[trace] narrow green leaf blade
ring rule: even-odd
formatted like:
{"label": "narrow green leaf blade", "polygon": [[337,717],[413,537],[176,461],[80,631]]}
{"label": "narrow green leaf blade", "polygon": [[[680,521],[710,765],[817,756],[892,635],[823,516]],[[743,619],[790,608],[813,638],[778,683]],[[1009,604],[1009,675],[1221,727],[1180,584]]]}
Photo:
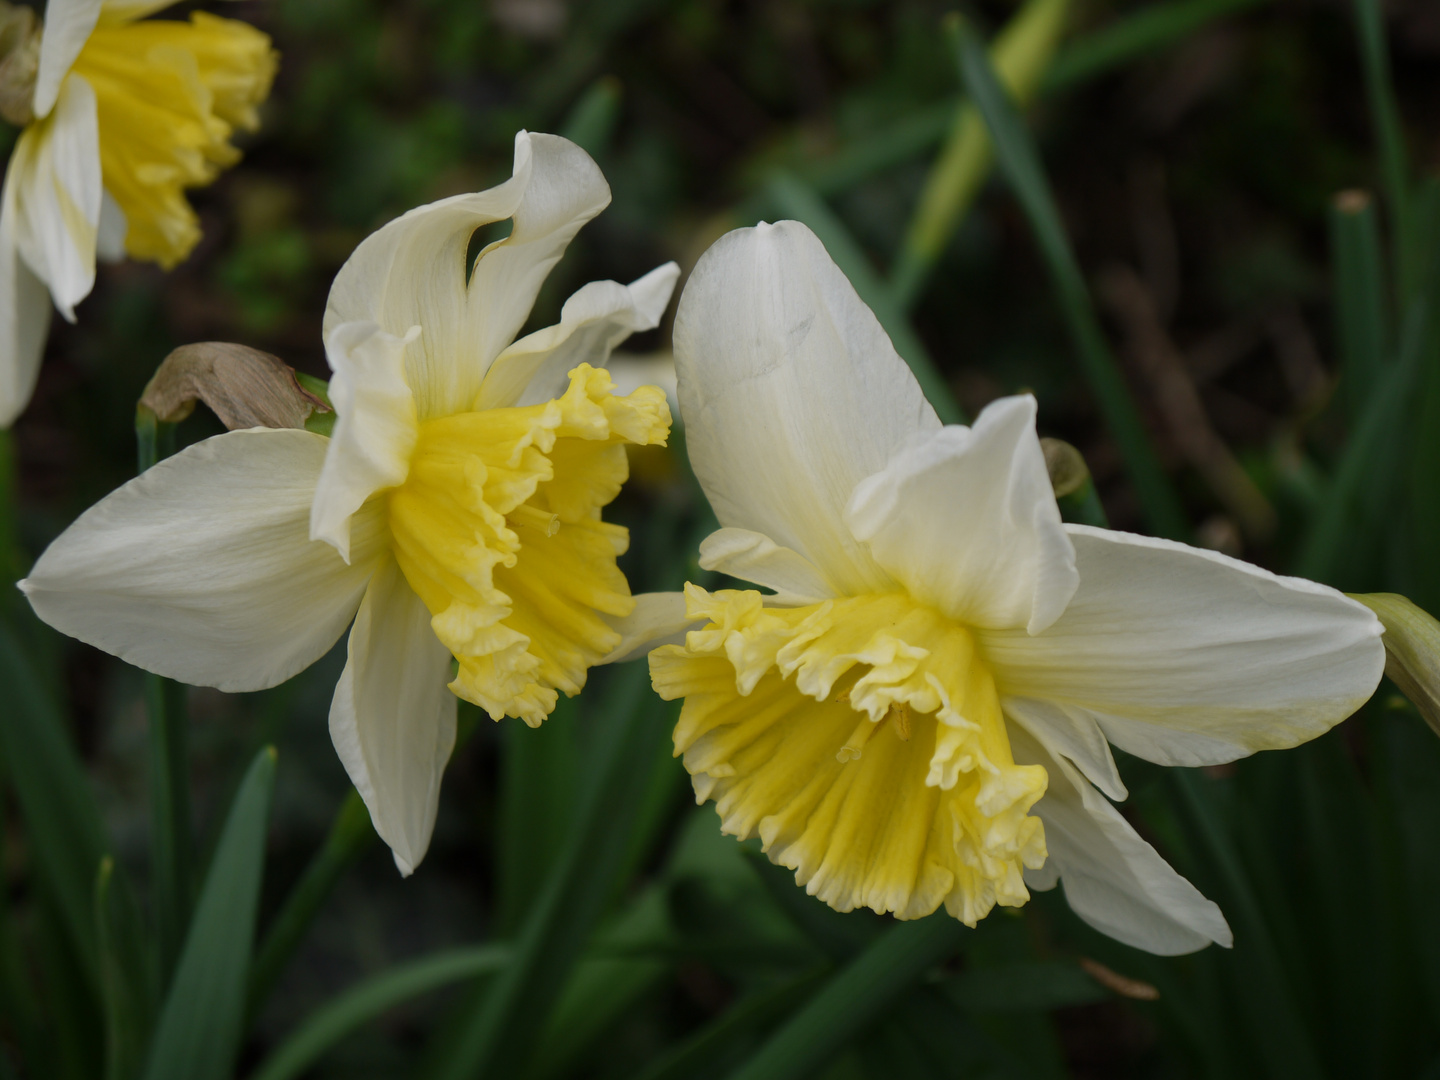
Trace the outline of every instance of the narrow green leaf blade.
{"label": "narrow green leaf blade", "polygon": [[980,41],[962,22],[957,28],[959,64],[966,86],[992,134],[997,158],[1027,216],[1048,269],[1084,371],[1133,482],[1149,527],[1160,536],[1183,539],[1189,532],[1181,504],[1157,458],[1135,404],[1099,324],[1084,278],[1072,251],[1030,133],[996,77]]}
{"label": "narrow green leaf blade", "polygon": [[358,793],[352,788],[343,802],[324,844],[314,857],[276,915],[258,950],[250,973],[247,1012],[252,1019],[265,1002],[315,917],[338,881],[376,839],[368,810]]}
{"label": "narrow green leaf blade", "polygon": [[8,623],[0,623],[0,685],[7,688],[8,707],[0,729],[0,751],[21,811],[35,865],[59,906],[66,932],[92,986],[99,987],[93,896],[95,872],[107,847],[95,802],[82,766],[66,735],[67,727],[55,702],[39,681],[33,664]]}
{"label": "narrow green leaf blade", "polygon": [[1386,295],[1386,278],[1381,252],[1378,216],[1368,192],[1349,191],[1340,193],[1332,203],[1330,213],[1330,235],[1334,273],[1335,320],[1340,362],[1340,396],[1352,421],[1359,416],[1376,387],[1389,356],[1390,334]]}
{"label": "narrow green leaf blade", "polygon": [[276,759],[274,747],[266,747],[255,757],[234,798],[203,887],[150,1050],[145,1080],[226,1080],[233,1070],[245,1016],[247,978],[254,933]]}
{"label": "narrow green leaf blade", "polygon": [[807,1076],[854,1039],[929,968],[949,957],[959,948],[967,929],[963,925],[943,911],[924,919],[897,923],[837,974],[739,1069],[731,1075],[731,1080],[785,1080]]}
{"label": "narrow green leaf blade", "polygon": [[1367,99],[1378,145],[1381,169],[1389,205],[1391,232],[1397,264],[1397,275],[1402,301],[1409,299],[1420,285],[1423,252],[1419,248],[1412,227],[1411,182],[1407,155],[1391,74],[1384,17],[1379,0],[1353,0]]}
{"label": "narrow green leaf blade", "polygon": [[351,1031],[407,1000],[452,983],[501,971],[512,955],[508,946],[494,944],[446,951],[397,966],[352,986],[314,1012],[279,1046],[252,1076],[250,1080],[293,1080]]}

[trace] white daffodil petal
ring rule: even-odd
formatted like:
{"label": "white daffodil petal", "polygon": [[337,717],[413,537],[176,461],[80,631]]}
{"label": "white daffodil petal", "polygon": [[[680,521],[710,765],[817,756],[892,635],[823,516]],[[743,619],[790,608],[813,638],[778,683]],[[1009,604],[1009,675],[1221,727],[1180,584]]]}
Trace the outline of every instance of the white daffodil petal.
{"label": "white daffodil petal", "polygon": [[875,318],[809,228],[793,221],[733,231],[716,242],[700,259],[681,297],[674,333],[679,392],[691,463],[722,525],[753,530],[803,555],[847,594],[893,588],[893,583],[851,534],[842,515],[856,484],[881,470],[913,435],[941,426],[915,380]]}
{"label": "white daffodil petal", "polygon": [[777,545],[768,537],[745,529],[722,528],[708,535],[700,544],[699,563],[703,569],[718,571],[771,589],[785,597],[787,601],[801,604],[817,602],[840,595],[822,572],[797,552]]}
{"label": "white daffodil petal", "polygon": [[661,645],[682,643],[686,633],[705,620],[687,617],[684,592],[657,592],[634,595],[635,608],[628,616],[604,616],[606,622],[621,634],[622,639],[618,646],[599,663],[604,664],[622,662],[642,657]]}
{"label": "white daffodil petal", "polygon": [[147,670],[186,682],[231,691],[251,691],[278,684],[311,664],[332,646],[353,616],[385,538],[383,519],[373,513],[357,517],[354,564],[347,566],[331,547],[308,539],[310,504],[328,440],[303,430],[252,429],[223,434],[196,444],[157,464],[86,511],[42,555],[21,587],[39,616],[53,627]]}
{"label": "white daffodil petal", "polygon": [[95,27],[101,14],[102,0],[48,0],[44,12],[44,21],[32,108],[36,117],[45,118],[56,104],[61,86]]}
{"label": "white daffodil petal", "polygon": [[656,268],[628,286],[611,281],[591,282],[580,289],[565,302],[559,323],[527,335],[504,350],[491,367],[482,386],[478,407],[482,409],[543,403],[561,395],[568,384],[568,373],[582,361],[594,367],[604,367],[615,347],[633,333],[650,330],[659,324],[680,272],[673,261]]}
{"label": "white daffodil petal", "polygon": [[1123,802],[1129,795],[1120,775],[1108,742],[1094,717],[1083,710],[1055,703],[1022,698],[1007,697],[1002,699],[1002,708],[1007,718],[1023,726],[1054,756],[1062,756],[1075,765],[1088,780],[1112,799]]}
{"label": "white daffodil petal", "polygon": [[1229,948],[1234,939],[1220,909],[1177,872],[1128,824],[1127,820],[1064,759],[1051,756],[1023,730],[1010,727],[1011,746],[1017,763],[1044,765],[1050,780],[1045,795],[1031,810],[1044,822],[1048,859],[1043,869],[1025,871],[1026,884],[1036,889],[1052,888],[1057,874],[1071,908],[1090,925],[1118,941],[1160,955],[1178,955],[1193,952],[1215,942]]}
{"label": "white daffodil petal", "polygon": [[419,337],[419,327],[402,337],[393,336],[373,323],[346,323],[334,327],[326,339],[327,358],[334,373],[328,390],[336,412],[336,422],[316,488],[311,515],[311,537],[332,545],[346,562],[351,561],[351,518],[375,492],[404,483],[419,430],[412,391],[405,377],[405,357]]}
{"label": "white daffodil petal", "polygon": [[866,542],[876,560],[916,597],[970,626],[997,628],[1026,627],[1030,635],[1042,631],[1058,618],[1080,585],[1073,549],[1062,523],[1035,428],[1036,399],[1025,395],[1000,399],[985,408],[972,428],[949,426],[911,442],[885,468],[858,484],[847,508],[847,520],[856,538]]}
{"label": "white daffodil petal", "polygon": [[[422,345],[409,353],[407,374],[421,419],[475,408],[485,372],[527,319],[541,284],[578,229],[608,204],[610,192],[597,166],[579,147],[558,136],[520,132],[516,137],[513,178],[485,192],[457,196],[409,211],[362,242],[338,274],[330,292],[323,326],[326,337],[341,323],[371,321],[397,336],[418,325],[423,329]],[[513,217],[511,234],[483,250],[466,282],[470,239],[480,226]]]}
{"label": "white daffodil petal", "polygon": [[977,631],[977,640],[1003,696],[1046,700],[1092,714],[1111,742],[1129,752],[1161,764],[1189,766],[1224,762],[1264,749],[1291,747],[1321,734],[1356,710],[1373,693],[1385,665],[1380,624],[1369,610],[1332,589],[1302,579],[1284,578],[1226,556],[1173,542],[1069,525],[1081,578],[1080,588],[1059,621],[1034,638],[1021,631]]}
{"label": "white daffodil petal", "polygon": [[410,875],[428,850],[437,812],[442,776],[456,741],[456,698],[447,687],[452,657],[430,628],[430,613],[411,589],[393,559],[386,558],[364,595],[349,638],[347,663],[332,701],[329,723],[333,743],[351,779],[369,809],[375,830],[390,847],[401,875]]}
{"label": "white daffodil petal", "polygon": [[17,247],[37,277],[46,283],[58,309],[67,320],[74,321],[74,305],[90,293],[95,280],[95,261],[102,197],[101,171],[95,94],[89,83],[77,75],[65,79],[51,115],[30,125],[21,134],[12,153],[4,193]]}
{"label": "white daffodil petal", "polygon": [[8,428],[26,407],[33,393],[48,332],[52,311],[47,288],[30,270],[20,255],[14,241],[8,206],[0,195],[0,429]]}

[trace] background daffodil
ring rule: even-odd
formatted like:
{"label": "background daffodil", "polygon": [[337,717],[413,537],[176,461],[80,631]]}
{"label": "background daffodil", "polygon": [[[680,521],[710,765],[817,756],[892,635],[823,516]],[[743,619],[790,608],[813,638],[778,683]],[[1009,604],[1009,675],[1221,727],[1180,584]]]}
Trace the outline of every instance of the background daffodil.
{"label": "background daffodil", "polygon": [[[335,279],[323,321],[336,421],[332,438],[298,429],[249,429],[212,437],[155,466],[87,511],[43,554],[22,586],[38,614],[53,626],[142,667],[187,682],[238,691],[274,686],[320,658],[352,622],[347,663],[331,703],[330,728],[335,746],[402,872],[414,870],[430,842],[442,772],[454,745],[456,693],[499,717],[508,714],[538,725],[553,707],[558,691],[575,694],[592,666],[621,641],[606,619],[628,616],[635,605],[615,557],[627,547],[628,532],[599,518],[628,475],[624,444],[664,443],[671,422],[663,391],[648,386],[618,398],[602,365],[617,342],[659,322],[679,270],[668,263],[630,285],[593,281],[566,301],[560,323],[513,342],[546,276],[579,228],[608,204],[609,190],[593,160],[564,138],[522,133],[516,139],[513,177],[497,187],[419,207],[381,229],[359,246]],[[468,244],[478,227],[508,218],[514,231],[482,251],[467,276]]]}
{"label": "background daffodil", "polygon": [[726,832],[761,839],[771,859],[796,871],[796,882],[841,911],[864,906],[910,919],[944,907],[972,926],[996,905],[1017,906],[1061,880],[1073,909],[1102,932],[1155,953],[1174,954],[1232,940],[1221,911],[1168,865],[1111,804],[1127,797],[1109,745],[1163,765],[1211,765],[1313,738],[1347,716],[1373,693],[1384,664],[1380,624],[1366,608],[1331,589],[1177,543],[1061,523],[1036,434],[1033,397],[997,400],[970,427],[942,426],[872,314],[805,225],[787,222],[728,233],[702,257],[682,297],[674,334],[678,388],[691,462],[722,526],[702,544],[701,564],[775,591],[687,589],[684,601],[650,597],[651,632],[692,619],[703,625],[650,655],[652,678],[662,697],[686,699],[674,738],[700,800],[715,799]]}
{"label": "background daffodil", "polygon": [[255,130],[259,123],[257,107],[268,95],[278,60],[266,35],[245,23],[195,11],[188,22],[141,19],[171,5],[171,0],[49,0],[43,29],[16,36],[17,48],[35,51],[34,34],[39,35],[36,67],[6,65],[25,85],[4,87],[5,119],[24,125],[6,170],[0,225],[0,426],[12,423],[32,393],[50,319],[46,289],[64,318],[74,321],[74,306],[93,289],[97,256],[117,260],[126,254],[171,268],[187,256],[200,237],[199,223],[183,189],[208,183],[241,156],[229,141],[234,129]]}

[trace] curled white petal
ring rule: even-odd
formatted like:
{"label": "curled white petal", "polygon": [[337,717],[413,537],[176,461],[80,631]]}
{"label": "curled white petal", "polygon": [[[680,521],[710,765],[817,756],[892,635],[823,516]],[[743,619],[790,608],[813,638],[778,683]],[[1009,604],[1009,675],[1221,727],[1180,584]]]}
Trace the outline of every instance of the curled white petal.
{"label": "curled white petal", "polygon": [[376,831],[389,846],[402,876],[411,874],[428,850],[437,812],[442,776],[454,746],[456,734],[456,698],[448,689],[451,655],[430,629],[430,613],[406,582],[393,559],[384,559],[361,602],[349,639],[347,662],[332,699],[329,728],[337,753],[370,812]]}
{"label": "curled white petal", "polygon": [[[455,196],[407,212],[363,241],[338,273],[329,295],[323,328],[327,339],[337,325],[352,322],[374,322],[391,335],[404,335],[413,325],[423,327],[422,344],[408,355],[408,377],[421,419],[475,408],[486,371],[525,322],[543,281],[579,228],[609,203],[609,189],[594,162],[576,145],[558,136],[521,132],[516,136],[513,178],[484,192]],[[511,233],[483,249],[467,281],[467,257],[472,236],[481,226],[513,218]]]}
{"label": "curled white petal", "polygon": [[687,615],[684,592],[654,592],[634,595],[635,607],[628,616],[605,616],[606,621],[621,634],[621,642],[600,662],[608,664],[636,659],[663,645],[682,643],[686,632],[704,621]]}
{"label": "curled white petal", "polygon": [[309,540],[309,508],[325,451],[325,438],[300,430],[253,429],[224,434],[198,443],[157,464],[86,511],[44,552],[21,587],[40,618],[59,630],[147,670],[189,683],[246,692],[278,684],[313,663],[333,645],[353,617],[384,541],[383,522],[370,513],[357,520],[353,565],[347,566],[330,546]]}
{"label": "curled white petal", "polygon": [[1234,938],[1219,908],[1169,865],[1152,846],[1140,837],[1112,804],[1101,795],[1063,758],[1051,755],[1024,731],[1010,726],[1011,743],[1017,763],[1044,765],[1049,778],[1046,794],[1031,811],[1043,821],[1049,857],[1040,871],[1026,871],[1026,884],[1041,889],[1052,887],[1058,875],[1070,907],[1086,922],[1118,941],[1160,955],[1178,955],[1195,951],[1214,942],[1230,948]]}
{"label": "curled white petal", "polygon": [[102,0],[48,0],[44,12],[44,25],[32,108],[36,117],[45,118],[55,106],[62,85],[94,29],[101,14]]}
{"label": "curled white petal", "polygon": [[73,75],[63,82],[52,114],[28,126],[19,136],[8,167],[4,196],[17,247],[35,275],[47,284],[57,307],[65,318],[74,322],[74,305],[90,293],[94,283],[96,250],[102,199],[101,170],[95,94],[88,81]]}
{"label": "curled white petal", "polygon": [[985,408],[972,428],[950,426],[913,440],[880,471],[859,484],[850,500],[846,518],[856,537],[867,543],[876,560],[912,594],[966,625],[999,628],[1025,627],[1030,634],[1039,633],[1057,620],[1080,585],[1074,550],[1062,523],[1035,428],[1036,399],[1028,395],[1000,399]]}
{"label": "curled white petal", "polygon": [[594,367],[605,366],[614,348],[633,333],[650,330],[659,324],[680,273],[674,262],[664,264],[626,286],[613,281],[590,282],[565,301],[559,323],[528,335],[503,350],[484,378],[478,408],[490,408],[541,403],[561,395],[566,385],[568,372],[583,361]]}
{"label": "curled white petal", "polygon": [[311,537],[332,545],[346,561],[350,561],[351,518],[375,492],[404,483],[419,430],[414,399],[406,377],[406,354],[418,341],[421,329],[415,326],[403,337],[394,336],[373,323],[345,323],[333,328],[326,339],[327,358],[334,372],[329,391],[337,419],[314,496],[311,518]]}

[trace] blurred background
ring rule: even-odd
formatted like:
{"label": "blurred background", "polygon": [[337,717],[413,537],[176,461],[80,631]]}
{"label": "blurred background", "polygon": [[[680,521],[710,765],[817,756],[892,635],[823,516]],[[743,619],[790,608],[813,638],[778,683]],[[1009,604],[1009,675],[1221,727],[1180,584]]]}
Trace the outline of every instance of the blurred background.
{"label": "blurred background", "polygon": [[[1440,607],[1440,376],[1427,253],[1440,250],[1440,205],[1427,178],[1440,153],[1440,3],[1423,0],[1079,0],[1054,5],[1053,58],[1031,65],[1024,116],[1076,262],[1037,241],[1037,217],[1007,168],[974,165],[973,191],[917,224],[917,207],[945,203],[944,161],[966,93],[945,3],[920,0],[240,0],[220,12],[264,28],[281,53],[280,76],[242,163],[193,197],[205,240],[173,274],[131,262],[105,268],[75,327],[56,321],[34,401],[9,435],[7,538],[16,577],[77,513],[135,474],[132,404],[167,351],[187,341],[242,341],[325,378],[320,321],[332,276],[363,236],[409,207],[506,179],[517,128],[561,132],[587,147],[610,180],[613,204],[581,234],[544,289],[526,330],[555,322],[563,299],[589,279],[631,280],[669,258],[686,269],[726,229],[787,216],[808,220],[956,419],[1007,393],[1034,392],[1042,431],[1081,450],[1111,526],[1168,535],[1352,590],[1402,591],[1433,612]],[[785,1026],[890,920],[829,912],[696,807],[667,741],[674,710],[649,696],[641,664],[594,672],[590,689],[536,732],[465,709],[430,855],[407,881],[355,815],[324,721],[343,651],[288,684],[260,695],[188,691],[188,776],[201,870],[249,760],[268,742],[280,751],[257,933],[262,943],[320,850],[333,853],[323,904],[255,989],[239,1075],[367,1078],[470,1075],[463,1045],[487,999],[486,977],[439,978],[370,1010],[285,1072],[272,1055],[336,994],[422,958],[520,934],[549,903],[575,942],[554,941],[516,1019],[505,1076],[723,1077]],[[813,1073],[829,1077],[1440,1077],[1440,743],[1387,681],[1364,713],[1308,747],[1186,776],[1123,760],[1135,826],[1227,912],[1237,946],[1163,961],[1109,941],[1078,922],[1057,892],[991,916],[936,963],[827,1040]],[[74,972],[34,825],[11,785],[4,807],[0,1076],[113,1076],[104,1003]],[[149,911],[151,808],[145,677],[117,660],[51,634],[10,601],[30,706],[64,718],[117,867]],[[607,516],[633,530],[625,567],[637,592],[704,578],[692,556],[712,519],[685,465],[682,441],[632,459],[633,480]],[[988,0],[963,7],[966,25],[987,39],[1013,22],[1022,5]],[[575,838],[616,831],[623,840],[603,864],[585,865]],[[595,779],[595,762],[627,746],[621,795]],[[647,357],[669,349],[668,321],[623,347]],[[203,408],[177,429],[182,444],[222,430]],[[1134,445],[1171,495],[1135,484]],[[1399,140],[1379,137],[1392,102]],[[5,769],[27,769],[12,738]]]}

